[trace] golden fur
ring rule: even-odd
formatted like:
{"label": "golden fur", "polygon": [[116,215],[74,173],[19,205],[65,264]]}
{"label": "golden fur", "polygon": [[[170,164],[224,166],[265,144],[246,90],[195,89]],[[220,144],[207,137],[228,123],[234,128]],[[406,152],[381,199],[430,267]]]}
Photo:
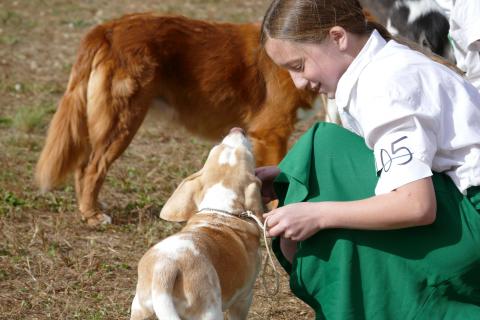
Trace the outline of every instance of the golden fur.
{"label": "golden fur", "polygon": [[162,99],[176,111],[180,122],[192,133],[208,138],[218,138],[227,133],[229,128],[236,126],[244,128],[252,140],[258,165],[277,164],[286,153],[288,138],[293,131],[298,107],[311,107],[315,94],[296,89],[287,72],[274,65],[259,44],[259,24],[236,24],[207,22],[178,16],[161,16],[145,13],[128,15],[95,27],[86,35],[81,44],[76,61],[72,69],[67,89],[50,124],[45,145],[38,161],[36,172],[36,178],[41,189],[46,191],[60,184],[69,172],[75,172],[76,194],[82,218],[92,225],[108,222],[109,218],[100,211],[97,204],[99,192],[110,166],[126,149],[143,121],[150,106],[155,99]]}

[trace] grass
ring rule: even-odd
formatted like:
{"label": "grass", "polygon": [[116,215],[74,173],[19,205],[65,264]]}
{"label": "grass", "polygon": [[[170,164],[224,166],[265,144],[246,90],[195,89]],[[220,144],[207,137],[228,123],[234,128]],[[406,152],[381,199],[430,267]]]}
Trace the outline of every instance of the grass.
{"label": "grass", "polygon": [[23,19],[19,13],[14,11],[8,10],[4,11],[0,11],[0,25],[7,26],[18,26],[22,25],[22,21]]}
{"label": "grass", "polygon": [[1,35],[0,38],[0,44],[10,46],[12,46],[18,43],[19,43],[20,39],[19,38],[15,36],[5,35]]}
{"label": "grass", "polygon": [[[66,85],[77,47],[83,34],[93,25],[129,12],[152,11],[181,14],[196,18],[238,22],[259,21],[268,3],[264,1],[190,0],[185,1],[163,0],[130,1],[126,0],[111,1],[91,0],[79,2],[63,0],[18,0],[0,2],[0,266],[0,319],[115,319],[128,318],[130,305],[135,290],[137,262],[146,250],[161,239],[179,230],[183,224],[163,222],[157,215],[165,202],[181,180],[201,167],[212,143],[193,137],[182,128],[169,126],[149,117],[128,149],[110,170],[100,196],[108,214],[113,217],[113,224],[93,230],[81,223],[76,207],[75,193],[71,179],[54,192],[40,194],[33,179],[35,165],[45,138],[47,124]],[[313,315],[309,308],[289,293],[286,275],[281,273],[281,292],[273,298],[264,293],[260,278],[256,285],[254,301],[248,319],[312,319]],[[274,283],[270,275],[266,282]]]}
{"label": "grass", "polygon": [[21,132],[26,133],[32,133],[36,130],[38,130],[46,126],[46,118],[47,114],[52,113],[48,111],[53,110],[52,106],[47,105],[43,105],[42,104],[35,106],[28,106],[20,107],[13,119],[12,124],[14,128]]}

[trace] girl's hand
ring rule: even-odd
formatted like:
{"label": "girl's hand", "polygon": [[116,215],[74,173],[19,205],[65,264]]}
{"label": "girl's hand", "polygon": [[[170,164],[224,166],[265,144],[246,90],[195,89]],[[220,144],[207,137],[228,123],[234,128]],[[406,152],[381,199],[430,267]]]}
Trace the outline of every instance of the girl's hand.
{"label": "girl's hand", "polygon": [[275,178],[279,175],[280,169],[276,166],[266,166],[262,167],[255,168],[255,174],[262,182],[262,190],[261,188],[262,199],[265,204],[277,199],[277,195],[275,193],[273,186],[273,182]]}
{"label": "girl's hand", "polygon": [[280,236],[295,241],[302,241],[308,238],[320,230],[322,213],[319,203],[316,203],[314,210],[312,203],[302,202],[288,205],[271,211],[263,216],[266,220],[266,227],[269,237]]}
{"label": "girl's hand", "polygon": [[342,228],[366,230],[392,230],[432,224],[436,218],[436,203],[435,192],[431,177],[427,177],[407,184],[391,192],[360,200],[340,202],[330,201],[294,203],[271,211],[264,215],[269,236],[282,236],[293,241],[301,241],[311,236],[319,230],[335,228]]}
{"label": "girl's hand", "polygon": [[319,230],[335,228],[342,228],[366,230],[391,230],[428,225],[434,223],[436,216],[436,203],[435,192],[431,177],[427,177],[407,184],[391,192],[360,200],[340,202],[330,201],[294,203],[271,211],[264,215],[266,222],[266,228],[269,236],[281,236],[287,239],[298,241],[304,240],[311,236]]}

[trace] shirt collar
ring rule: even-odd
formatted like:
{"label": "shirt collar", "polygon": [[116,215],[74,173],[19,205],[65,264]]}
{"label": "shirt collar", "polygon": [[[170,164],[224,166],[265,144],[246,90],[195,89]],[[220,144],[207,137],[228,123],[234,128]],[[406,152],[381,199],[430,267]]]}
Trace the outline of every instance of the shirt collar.
{"label": "shirt collar", "polygon": [[386,44],[386,40],[379,34],[377,30],[374,29],[368,40],[357,56],[353,61],[339,80],[335,96],[337,106],[340,110],[347,109],[350,98],[351,92],[357,81],[362,71],[370,62],[374,57]]}

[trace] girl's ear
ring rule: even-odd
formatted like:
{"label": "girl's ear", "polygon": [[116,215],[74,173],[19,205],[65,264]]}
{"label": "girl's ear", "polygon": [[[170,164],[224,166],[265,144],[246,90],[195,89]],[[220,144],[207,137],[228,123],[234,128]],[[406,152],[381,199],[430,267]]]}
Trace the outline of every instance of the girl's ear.
{"label": "girl's ear", "polygon": [[348,36],[346,31],[343,27],[337,26],[335,26],[330,29],[329,34],[330,38],[336,45],[339,49],[341,51],[347,50],[346,49],[348,45]]}
{"label": "girl's ear", "polygon": [[184,179],[164,205],[160,213],[160,217],[165,220],[170,221],[180,222],[188,220],[198,210],[196,200],[195,201],[202,189],[202,185],[200,179],[203,171],[199,171]]}

